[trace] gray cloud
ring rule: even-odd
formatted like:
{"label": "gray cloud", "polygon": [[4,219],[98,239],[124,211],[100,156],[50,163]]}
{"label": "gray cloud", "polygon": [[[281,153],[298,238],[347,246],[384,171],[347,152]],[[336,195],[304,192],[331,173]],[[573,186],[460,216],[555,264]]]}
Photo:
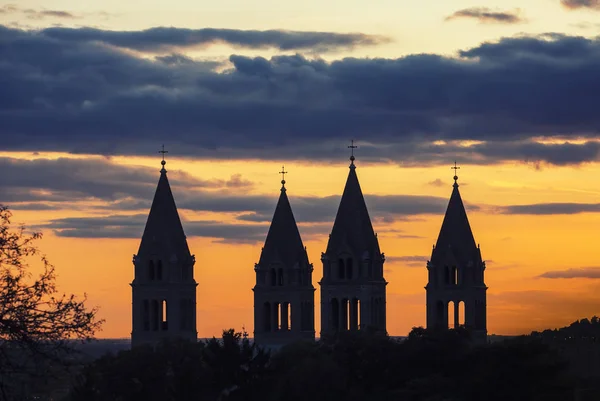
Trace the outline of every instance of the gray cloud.
{"label": "gray cloud", "polygon": [[119,47],[142,51],[167,51],[189,47],[208,46],[221,43],[225,43],[236,47],[256,49],[273,48],[281,50],[309,50],[319,52],[337,51],[362,46],[372,46],[383,43],[389,42],[389,38],[358,33],[307,32],[276,30],[268,30],[264,31],[208,28],[198,29],[189,29],[170,27],[158,27],[140,31],[110,31],[91,28],[60,28],[49,28],[42,30],[40,34],[49,38],[72,43],[79,43],[100,42]]}
{"label": "gray cloud", "polygon": [[512,205],[498,208],[500,212],[506,214],[529,215],[564,215],[584,213],[595,213],[600,211],[600,204],[574,203],[538,203],[540,204],[518,205]]}
{"label": "gray cloud", "polygon": [[[90,200],[102,200],[108,202],[107,206],[125,210],[135,210],[148,207],[158,180],[159,171],[143,167],[128,167],[114,164],[104,159],[72,159],[68,158],[27,160],[10,158],[0,158],[0,169],[4,172],[0,177],[0,188],[2,195],[0,202],[8,203],[25,202],[41,202],[40,210],[45,210],[51,207],[58,208],[71,207],[67,204],[50,204],[47,202],[72,202]],[[217,179],[203,180],[195,178],[182,171],[176,171],[169,179],[174,188],[185,188],[187,194],[204,190],[235,189],[250,188],[254,184],[237,173],[228,180]],[[29,203],[28,208],[32,211],[36,206]]]}
{"label": "gray cloud", "polygon": [[420,267],[425,268],[428,260],[428,256],[390,256],[386,255],[386,264],[399,264],[410,267]]}
{"label": "gray cloud", "polygon": [[584,267],[582,268],[571,268],[566,270],[558,271],[552,271],[546,272],[537,277],[539,278],[558,279],[586,278],[589,279],[600,279],[600,267]]}
{"label": "gray cloud", "polygon": [[0,14],[11,14],[20,13],[24,14],[27,18],[36,20],[43,19],[47,17],[65,19],[74,19],[78,17],[72,13],[62,10],[43,10],[25,9],[12,4],[8,4],[0,7]]}
{"label": "gray cloud", "polygon": [[447,183],[443,181],[439,178],[436,179],[430,182],[428,182],[428,185],[435,186],[435,187],[439,187],[446,186],[447,184]]}
{"label": "gray cloud", "polygon": [[483,23],[499,23],[512,24],[524,22],[520,14],[519,10],[513,11],[495,11],[486,7],[474,7],[456,11],[451,15],[446,18],[446,20],[452,20],[460,18],[466,18],[475,19]]}
{"label": "gray cloud", "polygon": [[587,9],[600,10],[600,0],[560,0],[561,4],[565,7],[569,9]]}

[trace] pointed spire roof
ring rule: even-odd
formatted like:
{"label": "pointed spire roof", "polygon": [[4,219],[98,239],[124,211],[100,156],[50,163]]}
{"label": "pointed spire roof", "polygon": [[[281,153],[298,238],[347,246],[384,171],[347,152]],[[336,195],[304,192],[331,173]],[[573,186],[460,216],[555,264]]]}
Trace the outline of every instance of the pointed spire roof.
{"label": "pointed spire roof", "polygon": [[335,253],[346,247],[347,248],[361,253],[354,256],[362,258],[364,252],[368,251],[370,257],[373,258],[380,253],[379,244],[372,225],[364,197],[358,179],[354,162],[355,158],[353,154],[350,158],[351,162],[349,169],[350,169],[327,247],[326,254]]}
{"label": "pointed spire roof", "polygon": [[[258,264],[267,267],[270,263],[279,262],[283,263],[285,267],[292,268],[296,263],[309,265],[307,254],[304,246],[290,205],[285,186],[285,180],[281,179],[282,186],[280,195]],[[283,169],[282,174],[286,173]]]}
{"label": "pointed spire roof", "polygon": [[[471,261],[474,263],[481,260],[481,256],[473,235],[459,190],[458,178],[455,174],[452,193],[447,208],[440,232],[431,259],[432,263],[442,262],[448,251],[452,252],[454,257],[458,263],[466,265]],[[456,166],[452,168],[459,169]]]}
{"label": "pointed spire roof", "polygon": [[[163,158],[160,176],[150,211],[148,217],[138,252],[139,254],[156,252],[170,258],[173,254],[179,257],[189,257],[190,253],[184,232],[174,199],[167,176],[166,163]],[[167,152],[163,150],[163,155]]]}

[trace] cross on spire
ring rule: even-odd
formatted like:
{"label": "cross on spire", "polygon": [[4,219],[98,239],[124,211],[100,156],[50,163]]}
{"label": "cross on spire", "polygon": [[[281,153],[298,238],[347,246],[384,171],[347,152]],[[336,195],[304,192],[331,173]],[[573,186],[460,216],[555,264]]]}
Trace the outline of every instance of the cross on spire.
{"label": "cross on spire", "polygon": [[285,170],[284,166],[282,166],[282,171],[278,172],[281,174],[282,174],[282,178],[281,183],[283,188],[285,184],[286,183],[285,178],[285,174],[289,173],[286,171]]}
{"label": "cross on spire", "polygon": [[161,150],[160,150],[157,152],[162,154],[162,158],[161,165],[163,166],[163,170],[166,163],[165,158],[165,154],[170,152],[165,150],[165,147],[163,143]]}
{"label": "cross on spire", "polygon": [[352,164],[353,164],[355,159],[354,154],[354,149],[355,149],[359,146],[354,145],[354,140],[351,140],[351,145],[347,147],[350,149],[351,149],[351,155],[350,159]]}
{"label": "cross on spire", "polygon": [[456,170],[453,178],[455,182],[455,185],[457,185],[458,176],[457,175],[457,170],[461,168],[457,166],[456,160],[455,159],[454,166],[450,168]]}

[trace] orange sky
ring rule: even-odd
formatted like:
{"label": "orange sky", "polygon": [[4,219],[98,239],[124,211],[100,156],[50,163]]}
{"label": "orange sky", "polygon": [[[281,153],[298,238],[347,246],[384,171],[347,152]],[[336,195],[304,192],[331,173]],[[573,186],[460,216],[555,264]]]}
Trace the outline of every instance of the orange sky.
{"label": "orange sky", "polygon": [[[556,202],[594,203],[600,197],[592,184],[600,169],[596,163],[577,168],[537,168],[524,164],[481,166],[464,164],[459,171],[462,195],[476,240],[481,246],[483,257],[487,261],[486,282],[488,286],[488,332],[498,334],[512,334],[565,325],[576,319],[597,314],[600,306],[600,294],[597,281],[587,278],[559,279],[536,278],[544,272],[596,266],[597,248],[594,244],[600,215],[592,213],[540,216],[503,214],[498,212],[498,206]],[[100,305],[100,315],[107,321],[99,337],[126,337],[130,335],[131,315],[131,293],[129,284],[133,277],[132,255],[138,251],[139,239],[86,239],[57,237],[48,229],[39,245],[57,267],[60,288],[67,292],[88,293],[90,305]],[[252,306],[253,267],[258,258],[262,244],[229,244],[208,238],[190,237],[189,244],[197,259],[195,277],[198,282],[198,330],[200,338],[218,335],[222,329],[244,327],[252,333]],[[363,165],[357,160],[359,178],[365,195],[428,195],[450,197],[453,171],[449,167],[407,168],[396,165]],[[399,262],[385,264],[388,287],[388,330],[391,335],[406,335],[412,326],[425,325],[425,299],[426,269],[423,263],[415,265]],[[235,173],[252,182],[250,193],[271,195],[273,210],[278,197],[280,164],[251,161],[191,161],[172,157],[168,164],[170,180],[175,180],[184,171],[200,179],[227,179]],[[383,226],[376,224],[382,250],[388,258],[403,256],[429,256],[441,224],[443,215],[418,215]],[[325,166],[286,163],[288,193],[293,209],[295,196],[341,194],[348,170],[346,162]],[[113,214],[109,208],[98,210],[83,205],[76,210],[72,208],[54,211],[14,211],[13,221],[36,225],[52,219],[70,216],[99,216]],[[315,268],[313,279],[317,283],[323,273],[319,255],[326,247],[326,236],[302,235]],[[159,175],[158,159],[114,158],[112,163],[143,166],[155,170],[155,186]],[[180,210],[183,221],[204,218],[209,214]],[[173,186],[176,201],[186,189]],[[315,315],[317,331],[320,327],[320,312],[317,306]],[[430,185],[436,179],[442,179],[444,186]],[[469,210],[469,205],[479,205],[480,211]],[[219,215],[224,222],[232,216]],[[319,290],[314,303],[319,306]]]}

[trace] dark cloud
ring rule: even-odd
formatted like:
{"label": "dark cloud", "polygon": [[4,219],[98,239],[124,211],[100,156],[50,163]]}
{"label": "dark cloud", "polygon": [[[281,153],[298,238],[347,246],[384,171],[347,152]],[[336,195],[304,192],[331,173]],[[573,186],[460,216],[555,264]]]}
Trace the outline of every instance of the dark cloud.
{"label": "dark cloud", "polygon": [[[298,160],[331,161],[346,158],[345,141],[359,137],[358,162],[401,162],[406,165],[433,165],[456,159],[482,165],[509,160],[562,165],[598,161],[597,129],[600,119],[595,106],[600,103],[600,40],[554,34],[509,38],[461,51],[456,58],[424,53],[395,59],[344,59],[331,62],[296,56],[256,57],[230,56],[228,70],[216,69],[215,61],[194,60],[176,54],[154,59],[143,58],[76,36],[89,31],[69,30],[26,31],[0,27],[0,88],[0,137],[4,150],[42,151],[51,150],[99,154],[155,154],[154,143],[160,143],[169,132],[169,148],[177,154],[203,158],[259,158],[265,160]],[[539,143],[534,138],[555,138],[554,142]],[[586,137],[588,142],[569,142]],[[468,147],[461,141],[476,141]]]}
{"label": "dark cloud", "polygon": [[399,264],[410,267],[420,267],[425,268],[428,260],[428,256],[390,256],[386,255],[386,264]]}
{"label": "dark cloud", "polygon": [[119,47],[142,51],[161,51],[225,43],[236,47],[256,49],[272,48],[282,50],[309,50],[319,52],[324,52],[348,49],[360,46],[371,46],[388,42],[389,38],[359,33],[305,32],[278,30],[265,30],[267,31],[207,28],[201,29],[189,29],[170,27],[158,27],[140,31],[110,31],[91,28],[49,28],[42,30],[40,34],[49,38],[72,43],[79,43],[100,42]]}
{"label": "dark cloud", "polygon": [[[97,217],[79,217],[55,219],[46,224],[35,227],[41,229],[51,229],[57,236],[64,237],[89,238],[140,238],[148,215],[142,214],[128,216],[116,215]],[[264,241],[268,229],[268,225],[253,225],[231,224],[214,221],[183,221],[187,237],[207,237],[216,239],[222,242],[249,243]]]}
{"label": "dark cloud", "polygon": [[500,23],[511,24],[520,23],[524,21],[520,15],[519,10],[513,11],[495,11],[489,8],[483,7],[474,7],[460,10],[447,17],[446,20],[453,20],[459,18],[466,18],[475,19],[483,23]]}
{"label": "dark cloud", "polygon": [[447,183],[443,181],[439,178],[436,179],[430,182],[428,182],[428,185],[435,186],[435,187],[439,187],[446,186],[447,184]]}
{"label": "dark cloud", "polygon": [[0,14],[6,14],[23,13],[27,18],[32,19],[36,19],[38,20],[47,17],[65,19],[74,19],[78,17],[72,13],[62,10],[44,10],[24,9],[19,7],[15,5],[10,4],[0,7]]}
{"label": "dark cloud", "polygon": [[589,279],[600,279],[600,267],[585,267],[583,268],[571,268],[566,270],[558,271],[552,271],[546,272],[537,277],[539,278],[558,279],[586,278]]}
{"label": "dark cloud", "polygon": [[500,212],[505,214],[528,215],[566,215],[584,213],[595,213],[600,211],[600,204],[572,203],[538,203],[540,204],[518,205],[512,205],[503,207],[499,207]]}
{"label": "dark cloud", "polygon": [[[126,166],[115,164],[105,159],[73,159],[69,158],[28,160],[11,158],[0,158],[0,169],[4,172],[0,176],[0,191],[2,195],[0,202],[9,204],[23,202],[39,202],[41,210],[70,207],[68,202],[92,200],[100,200],[106,202],[105,207],[121,210],[136,210],[148,208],[154,192],[159,175],[159,168],[153,169],[145,167]],[[169,177],[171,185],[176,189],[181,188],[183,193],[192,194],[206,190],[248,189],[254,185],[237,173],[228,180],[218,179],[203,180],[195,178],[184,172],[175,170]],[[35,210],[35,204],[28,204],[28,210]],[[63,204],[51,204],[47,202],[67,202]]]}
{"label": "dark cloud", "polygon": [[569,9],[587,9],[600,10],[600,0],[561,0],[561,4],[565,7]]}

